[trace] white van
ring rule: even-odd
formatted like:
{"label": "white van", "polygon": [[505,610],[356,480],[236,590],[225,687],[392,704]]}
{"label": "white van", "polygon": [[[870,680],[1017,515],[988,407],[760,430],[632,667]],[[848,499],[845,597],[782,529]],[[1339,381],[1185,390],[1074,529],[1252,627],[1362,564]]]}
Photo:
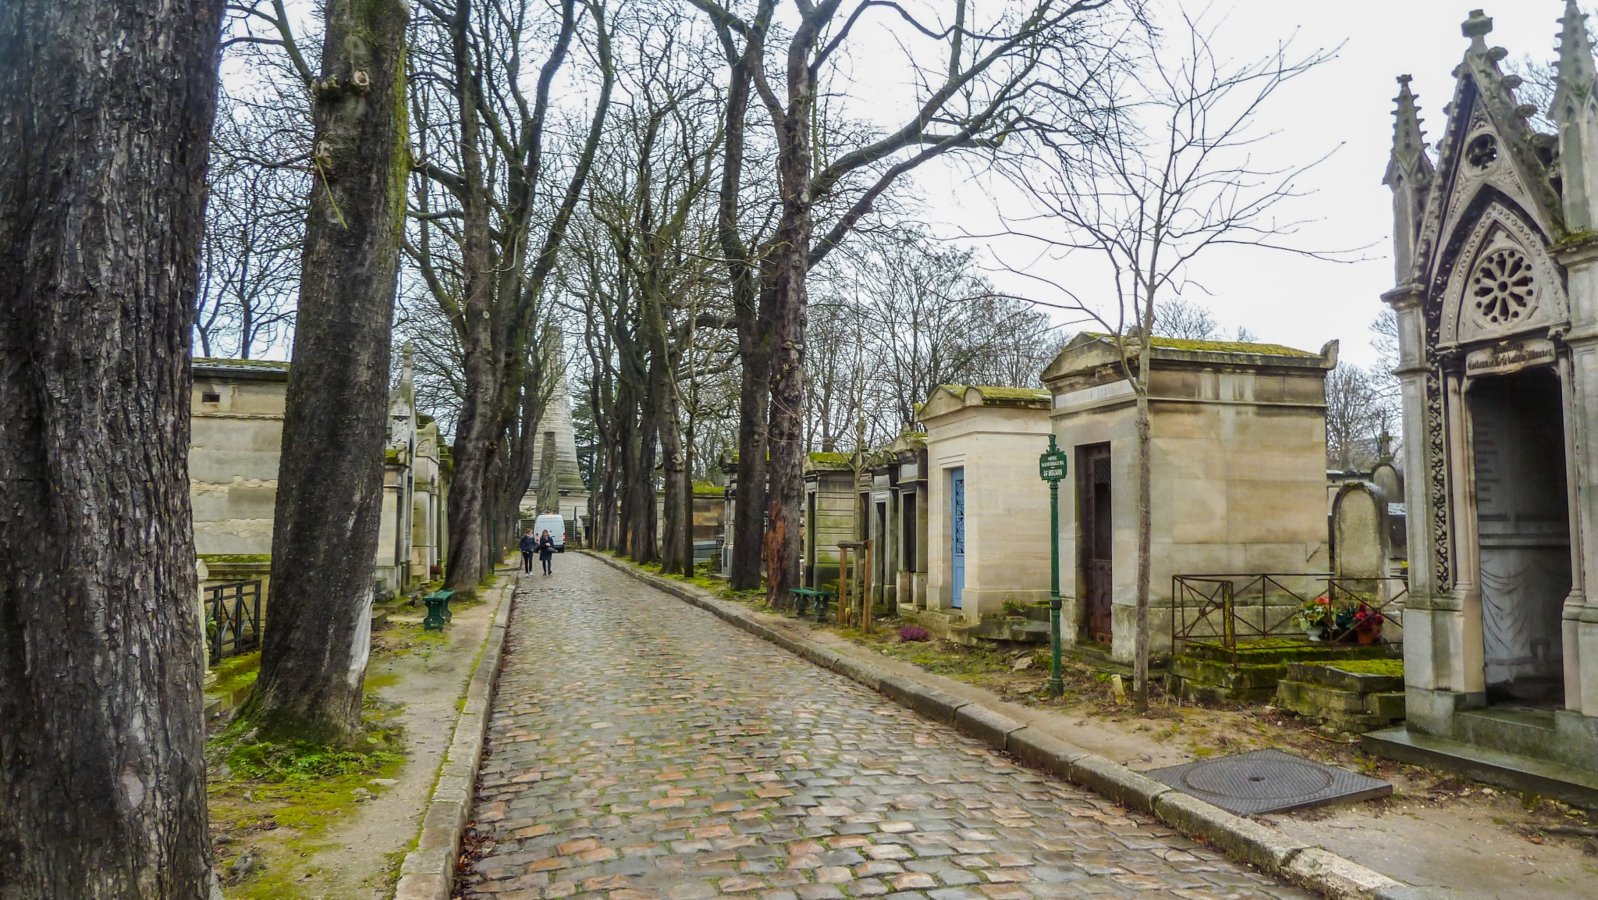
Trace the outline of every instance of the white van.
{"label": "white van", "polygon": [[554,540],[555,551],[563,553],[565,548],[566,539],[565,522],[561,514],[544,514],[536,517],[533,527],[533,535],[535,539],[540,538],[546,529]]}

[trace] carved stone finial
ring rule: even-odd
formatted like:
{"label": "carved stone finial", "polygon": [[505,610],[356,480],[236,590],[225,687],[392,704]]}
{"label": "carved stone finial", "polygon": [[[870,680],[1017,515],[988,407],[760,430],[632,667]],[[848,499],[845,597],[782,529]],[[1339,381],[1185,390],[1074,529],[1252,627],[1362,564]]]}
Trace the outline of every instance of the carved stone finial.
{"label": "carved stone finial", "polygon": [[1493,30],[1493,19],[1485,14],[1482,9],[1471,10],[1470,17],[1461,25],[1463,35],[1472,39],[1472,50],[1486,51],[1485,36]]}

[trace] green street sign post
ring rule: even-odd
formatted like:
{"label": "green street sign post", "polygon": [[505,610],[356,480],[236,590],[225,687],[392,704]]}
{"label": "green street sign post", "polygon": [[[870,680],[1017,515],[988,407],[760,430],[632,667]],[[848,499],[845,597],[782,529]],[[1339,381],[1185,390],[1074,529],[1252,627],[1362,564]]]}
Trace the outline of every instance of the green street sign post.
{"label": "green street sign post", "polygon": [[1067,454],[1058,448],[1055,436],[1051,433],[1049,437],[1049,449],[1040,455],[1039,466],[1040,478],[1048,483],[1050,492],[1051,520],[1050,532],[1051,546],[1050,630],[1051,634],[1051,674],[1045,689],[1045,696],[1058,697],[1064,694],[1061,665],[1061,611],[1058,508],[1059,504],[1059,483],[1068,475]]}

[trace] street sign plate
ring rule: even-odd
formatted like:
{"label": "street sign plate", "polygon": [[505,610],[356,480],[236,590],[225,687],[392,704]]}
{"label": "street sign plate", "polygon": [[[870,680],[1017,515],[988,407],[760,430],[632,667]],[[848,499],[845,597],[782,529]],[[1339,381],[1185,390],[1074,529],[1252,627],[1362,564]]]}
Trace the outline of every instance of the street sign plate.
{"label": "street sign plate", "polygon": [[1067,455],[1061,450],[1049,450],[1040,455],[1040,479],[1047,481],[1058,481],[1064,479],[1067,473]]}

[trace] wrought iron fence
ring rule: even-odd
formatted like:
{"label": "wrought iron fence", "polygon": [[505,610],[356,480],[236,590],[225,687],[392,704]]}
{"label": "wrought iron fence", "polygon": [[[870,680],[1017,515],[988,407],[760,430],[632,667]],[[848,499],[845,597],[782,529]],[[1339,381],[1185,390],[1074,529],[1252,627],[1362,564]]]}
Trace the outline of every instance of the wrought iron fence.
{"label": "wrought iron fence", "polygon": [[207,620],[206,624],[210,663],[214,665],[225,657],[249,652],[259,647],[261,631],[261,580],[218,584],[205,589]]}
{"label": "wrought iron fence", "polygon": [[[1355,610],[1363,603],[1366,615],[1379,615],[1378,623],[1392,622],[1401,632],[1404,601],[1408,593],[1407,579],[1399,575],[1370,578],[1342,578],[1326,573],[1247,573],[1178,575],[1172,577],[1171,649],[1175,652],[1178,643],[1199,642],[1217,643],[1235,655],[1240,641],[1304,634],[1305,628],[1299,624],[1299,613],[1312,602],[1324,601],[1329,608]],[[1335,623],[1326,633],[1326,640],[1341,640],[1356,632],[1357,622]]]}

